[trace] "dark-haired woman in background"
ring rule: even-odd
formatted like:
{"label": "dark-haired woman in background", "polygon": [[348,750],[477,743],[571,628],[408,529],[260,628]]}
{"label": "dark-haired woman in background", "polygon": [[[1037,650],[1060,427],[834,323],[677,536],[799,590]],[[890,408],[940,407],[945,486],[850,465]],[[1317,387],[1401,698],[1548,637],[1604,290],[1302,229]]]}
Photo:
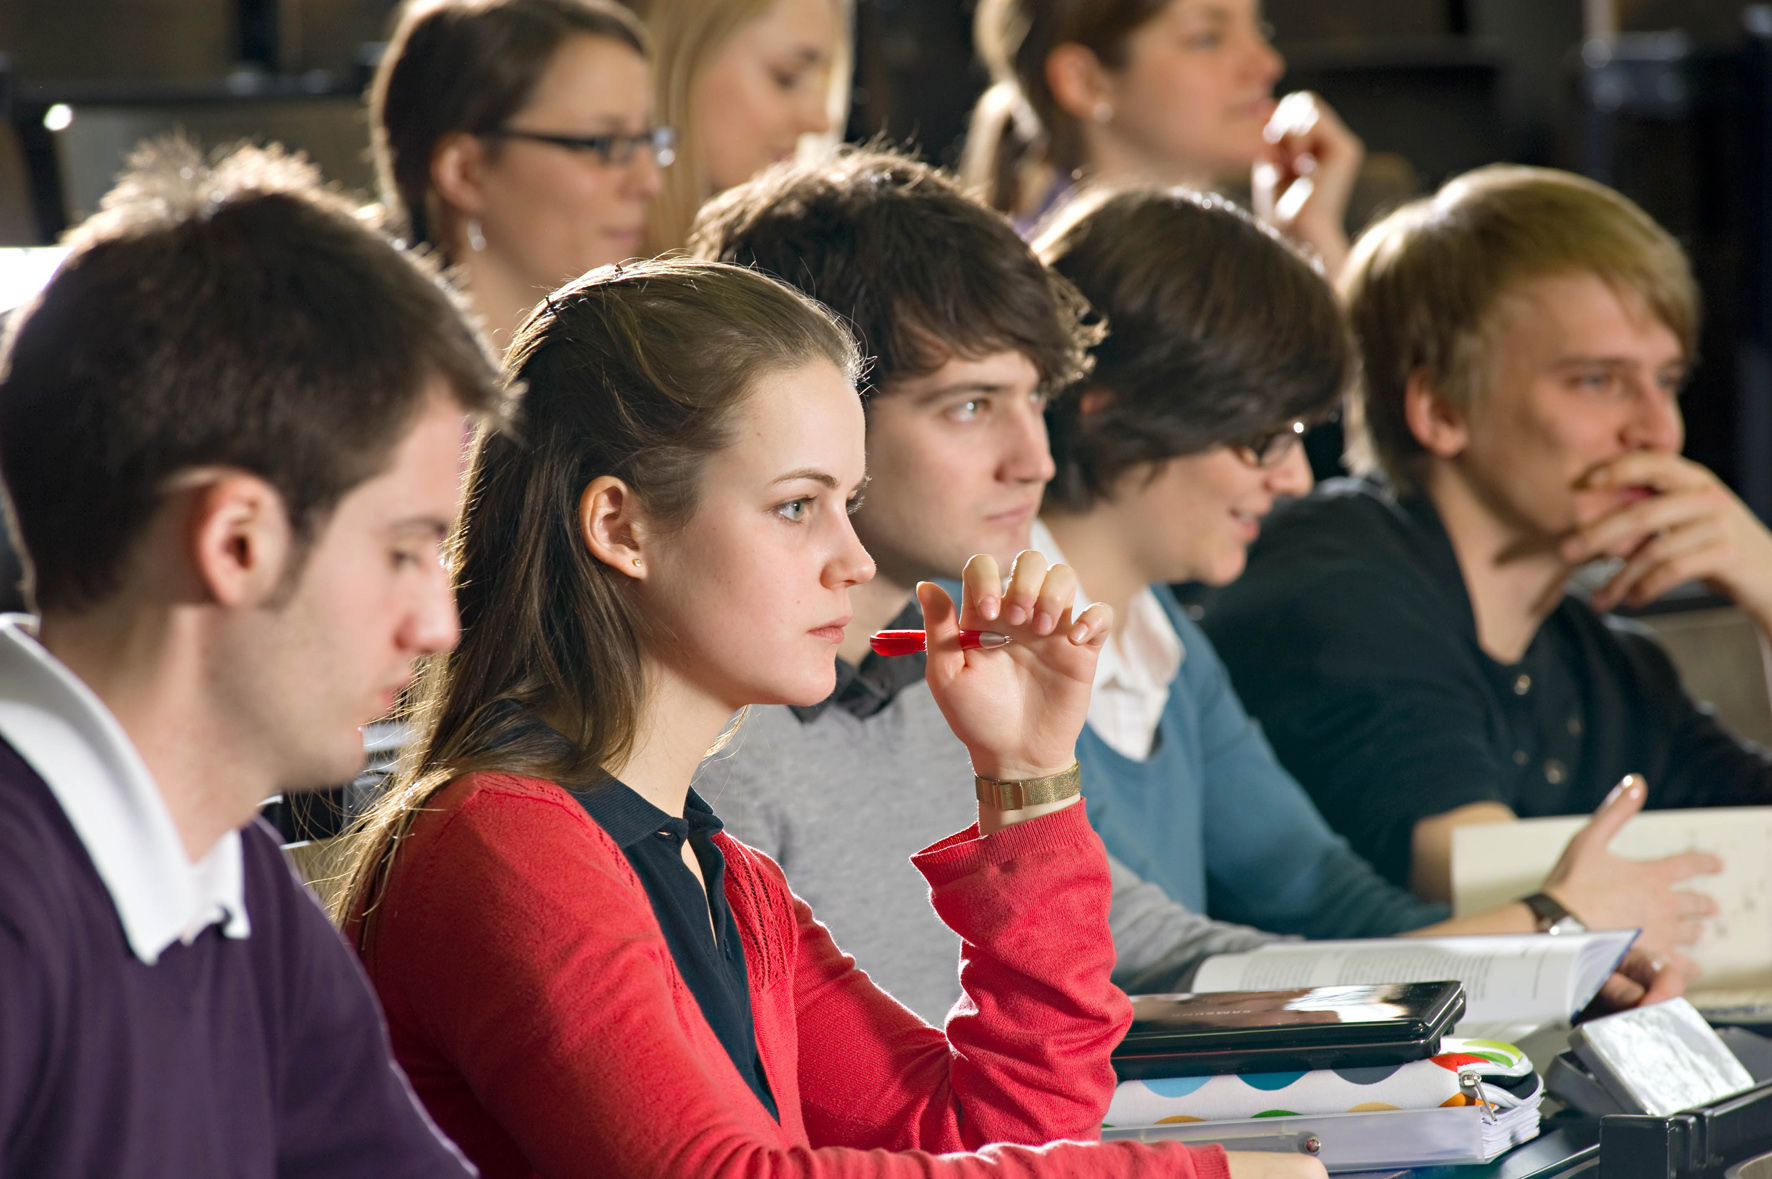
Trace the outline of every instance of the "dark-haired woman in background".
{"label": "dark-haired woman in background", "polygon": [[[937,1031],[883,993],[834,944],[770,860],[729,838],[689,781],[734,711],[750,703],[815,704],[831,691],[851,588],[874,573],[848,518],[864,477],[864,415],[853,385],[860,360],[846,331],[811,300],[747,269],[664,260],[592,274],[554,293],[513,343],[508,370],[526,389],[514,433],[484,436],[474,457],[458,544],[461,644],[431,669],[417,774],[366,823],[343,915],[386,1008],[394,1050],[435,1118],[488,1176],[926,1176],[1151,1175],[1232,1179],[1322,1179],[1314,1160],[1166,1144],[1054,1142],[1097,1137],[1114,1081],[1108,1055],[1130,1020],[1130,1004],[1111,984],[1108,863],[1077,801],[1073,748],[1109,617],[1102,607],[1071,617],[1071,573],[1024,553],[1005,591],[989,556],[968,565],[961,614],[936,586],[922,586],[931,690],[980,774],[1045,792],[1022,799],[980,789],[979,824],[917,854],[938,911],[964,939],[963,984],[973,1002]],[[1014,636],[1003,650],[961,651],[959,620]],[[1037,606],[1046,624],[1008,625],[1002,614]]]}
{"label": "dark-haired woman in background", "polygon": [[661,167],[671,162],[671,132],[653,125],[652,78],[644,34],[632,14],[605,0],[413,0],[402,12],[371,89],[370,116],[379,186],[394,229],[440,254],[501,348],[533,305],[550,289],[593,268],[641,256],[648,205],[662,189]]}
{"label": "dark-haired woman in background", "polygon": [[1272,92],[1285,67],[1261,24],[1259,0],[981,0],[975,19],[975,45],[995,81],[976,107],[962,164],[963,175],[988,201],[1030,229],[1078,183],[1185,185],[1206,189],[1249,183],[1254,206],[1265,220],[1317,254],[1331,277],[1340,270],[1349,248],[1343,220],[1365,150],[1329,107],[1312,93],[1291,94],[1276,105]]}
{"label": "dark-haired woman in background", "polygon": [[[1277,499],[1307,492],[1313,481],[1300,444],[1306,426],[1336,409],[1351,365],[1351,341],[1337,298],[1315,269],[1269,227],[1221,199],[1186,191],[1132,191],[1084,197],[1063,213],[1036,250],[1107,318],[1110,333],[1092,349],[1095,368],[1047,409],[1055,467],[1034,546],[1076,569],[1080,599],[1112,606],[1116,625],[1101,657],[1078,756],[1090,785],[1089,811],[1110,851],[1180,903],[1222,920],[1315,937],[1534,931],[1537,917],[1521,902],[1446,922],[1447,908],[1428,904],[1386,881],[1330,828],[1248,718],[1210,641],[1179,606],[1166,583],[1227,584],[1242,573],[1248,549]],[[1577,910],[1605,886],[1604,841],[1575,841],[1544,886]],[[1657,1000],[1679,992],[1681,975],[1654,967],[1645,953],[1609,982],[1608,1001],[1633,1003],[1653,984]]]}

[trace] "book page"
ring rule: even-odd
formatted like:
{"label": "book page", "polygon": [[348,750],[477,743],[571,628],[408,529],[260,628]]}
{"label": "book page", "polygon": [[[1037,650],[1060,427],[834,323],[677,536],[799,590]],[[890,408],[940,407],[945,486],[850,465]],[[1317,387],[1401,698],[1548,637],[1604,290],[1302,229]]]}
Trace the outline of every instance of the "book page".
{"label": "book page", "polygon": [[1455,979],[1465,983],[1467,1023],[1542,1022],[1568,1018],[1585,1003],[1606,973],[1635,937],[1631,932],[1605,932],[1565,936],[1517,935],[1428,938],[1362,939],[1274,945],[1243,953],[1212,956],[1201,967],[1192,985],[1196,992],[1227,990],[1268,990],[1298,987]]}
{"label": "book page", "polygon": [[[1680,949],[1704,969],[1689,992],[1695,1003],[1709,989],[1772,988],[1772,807],[1690,809],[1646,812],[1634,817],[1613,841],[1611,851],[1632,859],[1652,859],[1691,850],[1709,851],[1724,860],[1724,871],[1720,875],[1695,877],[1682,886],[1710,894],[1719,904],[1720,914],[1707,920],[1699,942]],[[1465,826],[1454,830],[1452,871],[1455,914],[1462,915],[1516,900],[1537,891],[1570,838],[1587,822],[1584,815]]]}

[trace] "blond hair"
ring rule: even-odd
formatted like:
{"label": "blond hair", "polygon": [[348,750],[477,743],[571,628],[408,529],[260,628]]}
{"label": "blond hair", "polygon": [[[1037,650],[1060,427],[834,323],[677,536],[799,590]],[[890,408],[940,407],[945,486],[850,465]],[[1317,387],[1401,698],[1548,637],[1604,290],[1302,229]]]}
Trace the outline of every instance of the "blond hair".
{"label": "blond hair", "polygon": [[1381,471],[1402,491],[1414,487],[1425,450],[1410,429],[1405,416],[1405,393],[1411,378],[1422,374],[1436,393],[1467,412],[1486,390],[1502,298],[1524,281],[1564,274],[1592,274],[1639,304],[1677,336],[1688,359],[1696,352],[1700,294],[1680,244],[1637,205],[1610,188],[1574,174],[1548,169],[1494,164],[1452,179],[1431,197],[1409,203],[1371,227],[1357,240],[1340,282],[1362,358],[1362,373],[1347,407],[1348,466],[1361,475]]}
{"label": "blond hair", "polygon": [[[693,113],[694,91],[705,69],[740,28],[762,17],[775,0],[629,0],[646,25],[655,52],[655,117],[660,125],[675,128],[677,140],[676,160],[664,173],[664,187],[648,213],[647,252],[658,253],[683,247],[698,209],[715,190],[706,168]],[[843,32],[832,64],[829,102],[833,127],[840,129],[847,110],[850,59],[848,40],[850,0],[831,0],[842,19]]]}

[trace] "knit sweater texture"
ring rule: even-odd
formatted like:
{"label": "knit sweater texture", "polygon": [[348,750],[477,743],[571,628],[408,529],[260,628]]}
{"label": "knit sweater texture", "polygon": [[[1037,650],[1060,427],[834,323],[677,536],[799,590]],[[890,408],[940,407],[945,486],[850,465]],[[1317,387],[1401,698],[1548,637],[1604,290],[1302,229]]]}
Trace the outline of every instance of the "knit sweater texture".
{"label": "knit sweater texture", "polygon": [[1425,903],[1385,880],[1334,833],[1297,781],[1280,765],[1257,724],[1244,712],[1215,648],[1166,587],[1155,586],[1157,596],[1182,640],[1186,655],[1159,723],[1155,748],[1148,759],[1136,762],[1117,753],[1086,725],[1077,747],[1090,818],[1111,854],[1180,903],[1226,921],[1244,923],[1265,930],[1323,938],[1385,936],[1436,922],[1449,915],[1446,906]]}
{"label": "knit sweater texture", "polygon": [[557,784],[505,774],[473,774],[446,787],[416,820],[362,933],[365,963],[386,1009],[396,1054],[434,1117],[491,1179],[522,1176],[698,1177],[1153,1175],[1229,1179],[1222,1149],[1093,1140],[1116,1082],[1108,1056],[1130,1021],[1130,1004],[1110,982],[1107,862],[1080,806],[981,837],[973,826],[915,857],[938,913],[962,938],[961,977],[971,1002],[938,1031],[882,993],[835,945],[770,860],[723,833],[714,837],[727,862],[725,893],[744,944],[759,1057],[781,1111],[778,1124],[743,1083],[676,970],[643,888],[615,842]]}

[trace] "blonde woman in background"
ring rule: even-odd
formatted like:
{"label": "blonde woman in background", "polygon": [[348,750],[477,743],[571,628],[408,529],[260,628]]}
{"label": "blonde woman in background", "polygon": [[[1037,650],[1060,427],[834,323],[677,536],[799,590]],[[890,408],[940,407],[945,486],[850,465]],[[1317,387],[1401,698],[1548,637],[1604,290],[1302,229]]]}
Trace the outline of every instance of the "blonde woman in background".
{"label": "blonde woman in background", "polygon": [[980,0],[975,26],[976,47],[995,81],[975,109],[961,170],[968,183],[1027,232],[1079,183],[1183,185],[1205,189],[1249,183],[1255,210],[1264,220],[1316,254],[1331,277],[1339,271],[1349,249],[1343,220],[1364,153],[1362,144],[1318,96],[1299,92],[1276,102],[1272,93],[1285,64],[1268,40],[1257,0]]}
{"label": "blonde woman in background", "polygon": [[647,24],[657,55],[656,105],[661,121],[678,130],[678,161],[666,176],[664,189],[650,216],[647,238],[650,253],[682,247],[695,214],[709,196],[744,182],[767,166],[794,156],[804,137],[839,131],[847,113],[849,0],[629,0]]}

